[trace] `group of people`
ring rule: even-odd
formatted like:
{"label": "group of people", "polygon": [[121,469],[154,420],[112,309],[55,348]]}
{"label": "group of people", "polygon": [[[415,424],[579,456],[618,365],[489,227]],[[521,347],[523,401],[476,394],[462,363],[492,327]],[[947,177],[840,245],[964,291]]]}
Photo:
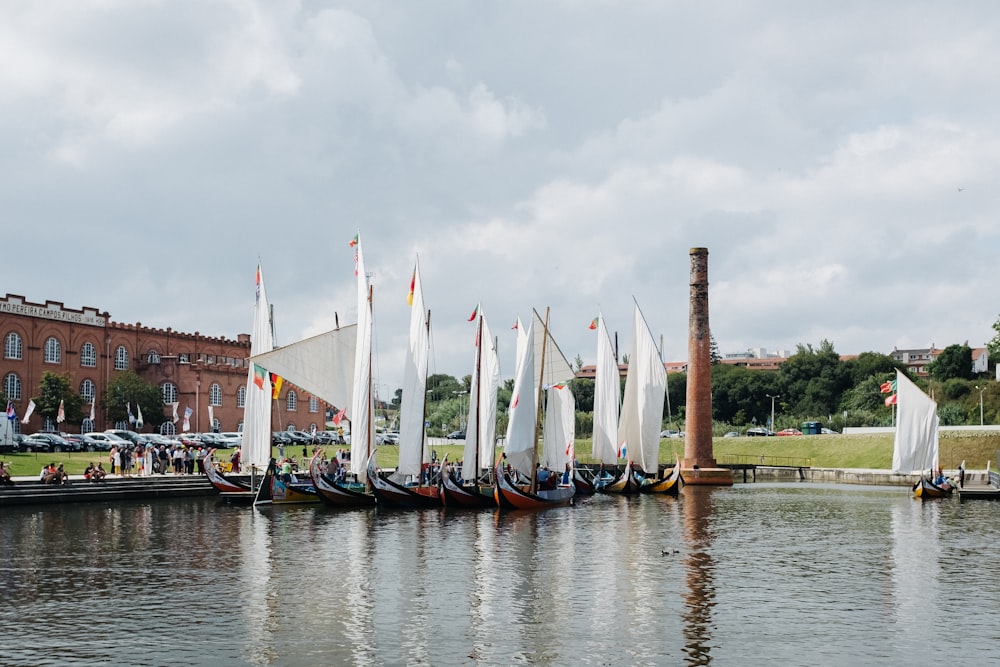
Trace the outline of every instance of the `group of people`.
{"label": "group of people", "polygon": [[39,478],[43,484],[65,485],[69,483],[69,475],[64,471],[64,466],[61,462],[57,467],[53,461],[49,464],[42,467]]}
{"label": "group of people", "polygon": [[189,447],[182,444],[172,445],[155,445],[150,443],[131,446],[113,446],[109,454],[110,474],[130,478],[135,470],[139,476],[150,476],[155,473],[163,474],[172,469],[174,474],[194,474],[196,465],[199,474],[203,474],[205,461],[210,451],[205,446]]}
{"label": "group of people", "polygon": [[96,465],[92,462],[90,462],[84,473],[85,479],[92,482],[97,482],[105,479],[107,473],[100,461]]}
{"label": "group of people", "polygon": [[11,478],[9,465],[4,463],[5,462],[0,462],[0,485],[7,486],[12,486],[15,484]]}

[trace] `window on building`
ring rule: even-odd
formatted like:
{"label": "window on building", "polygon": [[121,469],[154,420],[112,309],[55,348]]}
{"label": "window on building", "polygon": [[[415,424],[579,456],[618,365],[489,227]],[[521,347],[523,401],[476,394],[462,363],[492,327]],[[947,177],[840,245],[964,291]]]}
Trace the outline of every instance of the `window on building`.
{"label": "window on building", "polygon": [[93,403],[95,396],[95,385],[93,381],[89,379],[84,379],[80,388],[80,394],[85,403]]}
{"label": "window on building", "polygon": [[130,425],[127,421],[121,420],[123,421],[116,421],[113,429],[120,430],[129,430]]}
{"label": "window on building", "polygon": [[209,403],[213,406],[222,406],[222,391],[221,386],[217,383],[213,383],[209,389]]}
{"label": "window on building", "polygon": [[96,367],[97,361],[96,347],[92,343],[88,342],[81,347],[80,356],[80,363],[82,367]]}
{"label": "window on building", "polygon": [[87,433],[95,431],[96,429],[94,421],[93,421],[87,417],[82,420],[81,425],[81,433]]}
{"label": "window on building", "polygon": [[286,409],[289,411],[297,411],[297,393],[293,390],[289,390],[286,395]]}
{"label": "window on building", "polygon": [[221,432],[221,421],[217,418],[213,418],[211,428],[212,426],[212,432],[217,433]]}
{"label": "window on building", "polygon": [[243,432],[244,424],[243,420],[240,420],[237,425],[237,432],[241,433]]}
{"label": "window on building", "polygon": [[19,360],[23,358],[23,343],[20,335],[15,332],[9,332],[5,339],[5,358]]}
{"label": "window on building", "polygon": [[309,397],[309,413],[315,413],[319,412],[319,405],[318,400],[314,397]]}
{"label": "window on building", "polygon": [[245,408],[246,402],[246,386],[240,386],[237,391],[236,402],[237,408]]}
{"label": "window on building", "polygon": [[178,356],[178,362],[181,363],[189,363],[189,354],[187,353],[180,353]]}
{"label": "window on building", "polygon": [[44,363],[61,363],[61,345],[55,337],[51,337],[46,340],[44,347]]}
{"label": "window on building", "polygon": [[178,390],[176,385],[171,382],[166,382],[161,386],[163,402],[165,404],[170,404],[178,401]]}
{"label": "window on building", "polygon": [[160,425],[160,434],[167,436],[172,436],[176,435],[176,427],[172,421],[169,420]]}
{"label": "window on building", "polygon": [[43,418],[43,425],[42,432],[56,432],[56,423],[53,417],[47,416]]}
{"label": "window on building", "polygon": [[147,364],[153,365],[161,363],[161,359],[159,353],[155,350],[151,350],[147,352],[146,358]]}
{"label": "window on building", "polygon": [[295,425],[293,422],[289,422],[286,430],[289,431],[295,431],[296,429]]}
{"label": "window on building", "polygon": [[9,373],[4,379],[3,388],[4,386],[4,391],[9,401],[14,401],[21,400],[22,389],[21,380],[15,373]]}
{"label": "window on building", "polygon": [[116,350],[115,355],[115,370],[128,370],[129,366],[129,354],[127,349],[123,346],[119,346]]}

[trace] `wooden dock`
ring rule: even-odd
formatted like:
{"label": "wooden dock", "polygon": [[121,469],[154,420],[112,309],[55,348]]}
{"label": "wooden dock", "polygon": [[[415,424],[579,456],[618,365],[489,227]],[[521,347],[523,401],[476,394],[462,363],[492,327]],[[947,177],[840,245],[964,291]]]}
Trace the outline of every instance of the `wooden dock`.
{"label": "wooden dock", "polygon": [[960,501],[973,500],[1000,500],[1000,473],[993,471],[989,471],[987,478],[980,479],[972,478],[967,478],[964,485],[959,490],[959,495]]}

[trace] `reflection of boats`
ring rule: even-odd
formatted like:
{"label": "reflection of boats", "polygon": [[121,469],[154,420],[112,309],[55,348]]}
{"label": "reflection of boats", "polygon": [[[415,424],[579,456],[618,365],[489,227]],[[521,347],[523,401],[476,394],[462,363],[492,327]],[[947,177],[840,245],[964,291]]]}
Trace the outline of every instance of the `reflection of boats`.
{"label": "reflection of boats", "polygon": [[439,487],[435,484],[425,484],[424,464],[431,461],[425,450],[425,418],[426,384],[429,350],[429,311],[425,311],[418,264],[414,266],[409,298],[411,309],[409,340],[405,362],[400,411],[400,424],[398,464],[394,474],[386,476],[378,473],[374,456],[369,457],[367,472],[377,503],[407,508],[437,507],[441,504]]}
{"label": "reflection of boats", "polygon": [[[529,326],[524,347],[516,366],[517,370],[512,397],[508,437],[503,456],[497,463],[494,485],[494,497],[499,507],[519,509],[543,509],[548,507],[571,504],[576,491],[571,477],[565,485],[559,483],[544,489],[539,486],[537,441],[542,409],[543,389],[570,380],[573,375],[572,369],[548,332],[548,309],[543,323],[535,311]],[[519,472],[529,482],[520,484],[511,476]],[[557,479],[559,471],[551,471],[549,479]],[[541,356],[536,368],[535,355]]]}
{"label": "reflection of boats", "polygon": [[441,495],[443,504],[449,507],[482,508],[495,506],[492,483],[482,483],[484,463],[488,465],[493,460],[496,431],[497,394],[499,378],[499,364],[496,346],[481,307],[477,307],[476,357],[470,384],[470,396],[469,413],[461,473],[461,478],[469,481],[460,483],[450,471],[448,466],[442,466],[441,485]]}
{"label": "reflection of boats", "polygon": [[920,472],[920,479],[913,486],[914,495],[922,499],[946,497],[952,494],[951,484],[936,483],[924,476],[924,471],[935,471],[938,466],[939,449],[937,404],[903,373],[897,370],[896,387],[897,423],[894,441],[892,468],[895,472],[906,473]]}

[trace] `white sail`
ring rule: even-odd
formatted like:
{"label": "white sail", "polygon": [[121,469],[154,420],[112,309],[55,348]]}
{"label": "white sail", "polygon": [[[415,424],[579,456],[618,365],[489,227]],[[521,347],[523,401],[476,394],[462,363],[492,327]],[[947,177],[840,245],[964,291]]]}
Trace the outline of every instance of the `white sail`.
{"label": "white sail", "polygon": [[415,265],[411,286],[412,292],[409,340],[404,368],[400,413],[399,456],[397,474],[419,476],[424,458],[424,433],[426,385],[429,351],[429,342],[427,313],[424,308],[424,304],[419,266]]}
{"label": "white sail", "polygon": [[[530,330],[524,326],[519,316],[515,325],[515,370],[514,375],[515,381],[521,374],[521,366],[526,355],[526,351],[530,337]],[[519,402],[515,402],[512,395],[511,403],[508,409],[508,426],[506,436],[506,441],[509,442],[512,434],[511,427]]]}
{"label": "white sail", "polygon": [[472,480],[478,477],[482,468],[492,464],[496,434],[497,400],[499,381],[499,361],[492,334],[485,317],[480,311],[476,353],[476,364],[473,374],[473,383],[470,389],[470,403],[466,442],[464,452],[462,475],[465,479]]}
{"label": "white sail", "polygon": [[618,442],[617,432],[621,399],[621,389],[619,371],[609,333],[605,325],[603,315],[598,316],[598,345],[594,392],[592,456],[601,463],[613,464],[617,462]]}
{"label": "white sail", "polygon": [[[504,448],[508,463],[523,474],[531,476],[532,472],[532,463],[535,440],[537,401],[534,383],[535,371],[535,345],[528,344],[523,347],[522,355],[516,363],[517,372],[510,404],[507,438]],[[532,340],[533,321],[527,329],[527,340]]]}
{"label": "white sail", "polygon": [[[537,312],[533,310],[533,326],[534,356],[537,364],[534,381],[536,389],[540,386],[544,388],[572,380],[575,375],[569,362],[559,348],[550,332],[546,330],[545,324]],[[545,349],[544,366],[542,368],[542,353],[543,345]]]}
{"label": "white sail", "polygon": [[571,463],[574,455],[575,423],[575,399],[567,384],[558,384],[549,387],[546,391],[545,416],[543,431],[543,446],[542,465],[561,475],[567,463]]}
{"label": "white sail", "polygon": [[[251,362],[249,365],[246,398],[244,409],[242,448],[242,464],[265,469],[270,459],[272,438],[271,423],[271,399],[272,389],[268,374]],[[251,338],[251,357],[270,351],[274,346],[269,307],[261,268],[259,264],[256,273],[256,297]]]}
{"label": "white sail", "polygon": [[652,336],[637,304],[635,303],[632,346],[629,359],[624,396],[618,430],[619,451],[625,447],[627,457],[646,473],[655,473],[658,469],[659,437],[663,412],[666,382],[665,368]]}
{"label": "white sail", "polygon": [[350,411],[347,415],[351,426],[351,472],[357,475],[364,475],[371,444],[371,422],[372,402],[371,383],[372,309],[368,279],[365,270],[360,234],[357,237],[356,254],[357,258],[356,267],[358,283],[357,295],[358,313],[357,343],[355,357],[353,382],[354,388]]}
{"label": "white sail", "polygon": [[938,466],[939,449],[937,403],[917,387],[905,374],[897,370],[897,425],[895,434],[892,467],[893,471],[903,473],[923,472]]}
{"label": "white sail", "polygon": [[357,335],[357,326],[352,324],[333,330],[251,357],[252,361],[292,383],[327,403],[340,409],[351,404],[353,393],[353,374]]}

